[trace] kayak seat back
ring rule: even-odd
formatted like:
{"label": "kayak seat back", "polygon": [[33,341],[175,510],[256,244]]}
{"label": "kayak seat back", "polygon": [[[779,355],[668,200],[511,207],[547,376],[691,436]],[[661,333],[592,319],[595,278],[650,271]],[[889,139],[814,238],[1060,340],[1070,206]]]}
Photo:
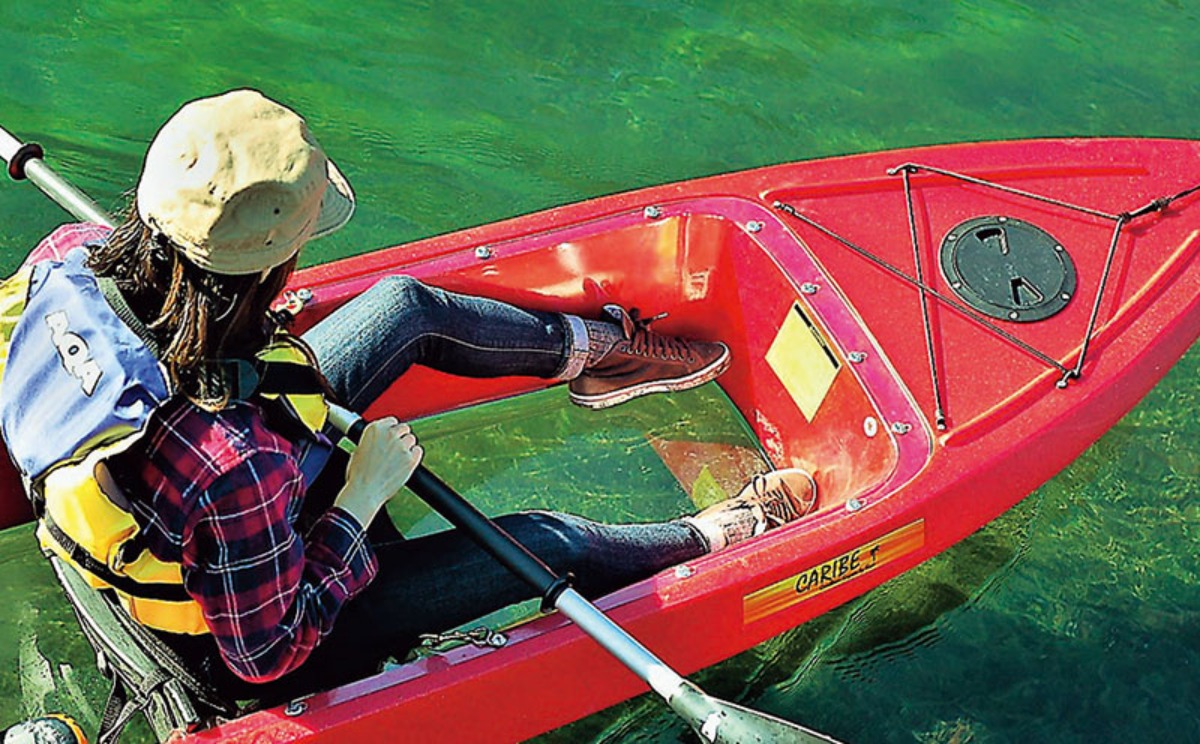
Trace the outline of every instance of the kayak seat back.
{"label": "kayak seat back", "polygon": [[229,718],[238,714],[238,707],[234,702],[223,699],[216,691],[196,677],[179,657],[141,624],[131,618],[112,593],[95,589],[74,569],[52,555],[50,560],[56,577],[70,602],[85,636],[95,652],[99,670],[113,682],[96,740],[102,744],[117,741],[123,729],[135,713],[142,713],[161,742],[180,732],[189,732],[208,725],[218,716]]}

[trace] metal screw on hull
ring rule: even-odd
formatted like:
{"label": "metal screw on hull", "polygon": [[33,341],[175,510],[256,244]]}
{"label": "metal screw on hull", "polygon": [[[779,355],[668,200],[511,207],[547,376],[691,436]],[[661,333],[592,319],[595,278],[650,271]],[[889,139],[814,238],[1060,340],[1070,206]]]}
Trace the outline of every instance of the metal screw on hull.
{"label": "metal screw on hull", "polygon": [[910,424],[903,422],[893,422],[890,427],[891,431],[894,433],[902,435],[908,433],[912,428]]}
{"label": "metal screw on hull", "polygon": [[864,434],[869,438],[874,438],[878,432],[878,421],[873,417],[869,416],[864,419],[863,426]]}
{"label": "metal screw on hull", "polygon": [[746,230],[751,233],[755,233],[759,232],[764,228],[765,224],[760,221],[751,221],[746,224]]}
{"label": "metal screw on hull", "polygon": [[475,249],[475,255],[478,260],[487,260],[493,257],[492,250],[487,246],[480,246]]}
{"label": "metal screw on hull", "polygon": [[867,359],[867,353],[860,351],[853,351],[847,354],[847,359],[854,364],[859,364],[863,362]]}
{"label": "metal screw on hull", "polygon": [[813,295],[819,291],[819,287],[817,284],[806,282],[801,285],[800,288],[801,293],[808,295]]}
{"label": "metal screw on hull", "polygon": [[508,640],[507,636],[503,633],[499,632],[492,632],[487,638],[486,642],[488,646],[495,648],[502,648],[507,644]]}
{"label": "metal screw on hull", "polygon": [[298,716],[307,711],[307,704],[302,700],[293,700],[286,705],[284,712],[286,716],[293,717]]}
{"label": "metal screw on hull", "polygon": [[864,505],[864,502],[857,498],[851,498],[846,502],[845,507],[848,512],[856,512],[862,509]]}
{"label": "metal screw on hull", "polygon": [[643,216],[648,219],[656,219],[662,216],[663,212],[660,207],[651,205],[644,208],[643,212]]}

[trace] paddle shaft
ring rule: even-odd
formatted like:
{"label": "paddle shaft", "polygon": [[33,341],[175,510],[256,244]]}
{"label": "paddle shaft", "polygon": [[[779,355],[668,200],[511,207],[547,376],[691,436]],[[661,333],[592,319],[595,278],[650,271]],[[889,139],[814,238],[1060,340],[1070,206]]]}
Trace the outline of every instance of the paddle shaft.
{"label": "paddle shaft", "polygon": [[27,178],[59,205],[79,219],[111,227],[115,224],[113,219],[89,197],[62,178],[42,160],[43,152],[41,147],[34,143],[22,143],[5,129],[0,128],[0,156],[8,165],[8,173],[13,180],[23,180]]}
{"label": "paddle shaft", "polygon": [[[542,596],[544,605],[553,606],[569,618],[582,630],[650,687],[705,740],[712,743],[787,742],[798,744],[839,744],[836,740],[793,723],[711,697],[677,673],[552,571],[544,562],[423,465],[418,465],[407,484],[412,491],[454,526],[462,530],[483,549]],[[330,422],[351,441],[357,443],[366,425],[365,420],[347,409],[330,404]]]}

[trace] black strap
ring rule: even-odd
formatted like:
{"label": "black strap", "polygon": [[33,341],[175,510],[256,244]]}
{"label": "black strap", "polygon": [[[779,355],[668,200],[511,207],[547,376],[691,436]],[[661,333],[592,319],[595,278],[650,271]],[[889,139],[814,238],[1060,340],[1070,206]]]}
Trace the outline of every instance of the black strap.
{"label": "black strap", "polygon": [[231,381],[232,395],[235,399],[246,400],[256,394],[285,395],[326,394],[327,386],[319,371],[311,365],[293,362],[261,361],[250,362],[238,358],[217,362],[225,368],[226,379]]}
{"label": "black strap", "polygon": [[144,708],[149,701],[148,697],[137,695],[131,696],[129,688],[122,677],[115,673],[112,679],[113,683],[102,715],[97,736],[97,744],[114,744],[119,741],[122,732],[134,713]]}
{"label": "black strap", "polygon": [[76,564],[112,586],[119,591],[133,597],[154,600],[178,602],[192,601],[190,597],[182,585],[168,584],[151,584],[138,582],[128,577],[117,574],[85,550],[53,521],[48,514],[44,514],[41,520],[51,536]]}

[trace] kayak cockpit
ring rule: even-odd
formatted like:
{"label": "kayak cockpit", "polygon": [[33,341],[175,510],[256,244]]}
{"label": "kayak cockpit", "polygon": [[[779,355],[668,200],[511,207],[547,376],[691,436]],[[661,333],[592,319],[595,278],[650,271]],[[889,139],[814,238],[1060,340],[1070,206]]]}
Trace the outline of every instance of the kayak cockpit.
{"label": "kayak cockpit", "polygon": [[[593,315],[608,301],[642,309],[643,314],[667,314],[655,327],[664,332],[725,341],[731,348],[734,364],[718,381],[759,451],[754,470],[737,472],[738,478],[773,467],[803,467],[816,474],[821,494],[821,512],[880,491],[889,492],[917,472],[930,453],[929,433],[908,394],[841,293],[777,213],[752,200],[718,197],[665,203],[483,245],[466,246],[412,263],[404,272],[447,289],[496,297],[521,305]],[[418,368],[397,382],[369,412],[412,418],[536,390],[546,384],[532,379],[466,380]],[[660,454],[673,461],[683,489],[690,493],[711,449],[660,440]],[[324,308],[362,290],[380,276],[369,272],[331,286],[304,285],[316,298],[309,318],[321,317]],[[604,428],[621,413],[589,413],[587,421]],[[681,441],[698,436],[683,424]],[[680,454],[687,449],[693,465],[681,465]],[[460,456],[482,451],[463,445]],[[570,506],[550,499],[555,509]],[[721,486],[737,493],[735,483]]]}

